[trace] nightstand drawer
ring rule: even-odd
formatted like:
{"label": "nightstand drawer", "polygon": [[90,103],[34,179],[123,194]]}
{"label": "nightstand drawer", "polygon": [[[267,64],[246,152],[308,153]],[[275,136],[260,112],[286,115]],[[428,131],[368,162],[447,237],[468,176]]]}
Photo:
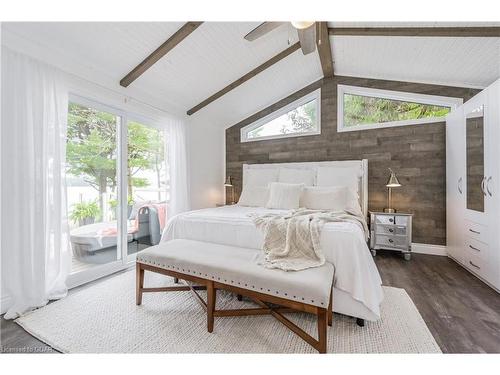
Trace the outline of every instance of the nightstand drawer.
{"label": "nightstand drawer", "polygon": [[389,224],[391,225],[395,223],[395,217],[390,215],[376,215],[375,220],[376,224]]}
{"label": "nightstand drawer", "polygon": [[409,216],[400,216],[396,215],[395,218],[395,224],[401,226],[407,226],[410,218]]}
{"label": "nightstand drawer", "polygon": [[405,236],[397,236],[381,235],[377,235],[376,240],[376,246],[380,246],[382,247],[384,246],[396,248],[406,248],[407,246],[407,237]]}
{"label": "nightstand drawer", "polygon": [[399,235],[406,236],[407,232],[407,230],[406,226],[389,225],[378,224],[376,227],[375,231],[377,234],[388,235]]}

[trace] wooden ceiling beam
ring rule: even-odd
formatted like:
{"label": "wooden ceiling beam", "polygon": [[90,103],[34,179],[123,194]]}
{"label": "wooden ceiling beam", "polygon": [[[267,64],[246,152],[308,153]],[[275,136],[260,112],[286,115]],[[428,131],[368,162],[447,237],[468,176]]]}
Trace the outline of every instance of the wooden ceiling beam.
{"label": "wooden ceiling beam", "polygon": [[299,49],[300,49],[300,44],[301,43],[297,42],[254,69],[247,73],[243,76],[222,89],[211,96],[197,105],[187,111],[187,115],[192,115],[206,106],[242,84],[286,57]]}
{"label": "wooden ceiling beam", "polygon": [[327,22],[317,22],[317,46],[324,78],[330,78],[334,76],[333,60],[329,37],[329,33],[328,29]]}
{"label": "wooden ceiling beam", "polygon": [[164,56],[200,26],[204,22],[187,22],[166,41],[146,58],[122,79],[120,81],[120,86],[127,87]]}
{"label": "wooden ceiling beam", "polygon": [[338,36],[397,36],[420,37],[500,37],[500,27],[335,27],[331,28],[328,28],[329,35]]}

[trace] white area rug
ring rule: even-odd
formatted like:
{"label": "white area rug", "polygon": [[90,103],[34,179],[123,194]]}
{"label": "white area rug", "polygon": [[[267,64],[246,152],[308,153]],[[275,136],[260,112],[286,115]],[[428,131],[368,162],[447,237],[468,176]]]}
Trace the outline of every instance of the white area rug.
{"label": "white area rug", "polygon": [[[207,333],[205,313],[189,292],[145,293],[142,306],[135,306],[135,271],[129,271],[74,293],[62,300],[53,303],[16,320],[25,330],[59,351],[70,353],[175,353],[183,352],[196,353],[315,353],[315,350],[271,316],[227,317],[216,318],[213,334]],[[367,322],[364,328],[356,326],[355,319],[335,314],[333,324],[328,333],[328,351],[335,353],[441,353],[440,349],[412,301],[404,289],[384,287],[385,299],[382,308],[382,319],[377,322]],[[287,315],[307,331],[316,334],[316,320],[312,315],[296,313]],[[233,294],[218,291],[217,308],[237,308],[243,306]],[[171,285],[171,278],[146,272],[145,286]]]}

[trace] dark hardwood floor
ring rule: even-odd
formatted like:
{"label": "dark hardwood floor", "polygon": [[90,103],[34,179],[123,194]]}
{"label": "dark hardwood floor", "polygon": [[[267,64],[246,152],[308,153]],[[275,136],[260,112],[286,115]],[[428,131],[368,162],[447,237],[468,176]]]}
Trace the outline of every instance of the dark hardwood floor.
{"label": "dark hardwood floor", "polygon": [[397,254],[390,252],[380,253],[376,256],[376,263],[379,269],[384,285],[399,287],[405,289],[414,302],[440,347],[444,353],[500,353],[500,295],[448,257],[414,254],[411,261],[405,263]]}
{"label": "dark hardwood floor", "polygon": [[[411,261],[406,262],[396,253],[379,251],[375,259],[383,280],[384,285],[404,288],[413,300],[436,340],[444,353],[500,353],[500,295],[447,257],[413,254]],[[6,321],[2,316],[0,334],[1,351],[6,352],[54,352],[51,348],[30,335],[12,321]]]}

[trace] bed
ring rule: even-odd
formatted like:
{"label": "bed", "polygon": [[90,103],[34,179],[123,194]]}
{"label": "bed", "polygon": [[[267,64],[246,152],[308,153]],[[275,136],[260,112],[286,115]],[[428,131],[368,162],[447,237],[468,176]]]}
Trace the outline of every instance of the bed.
{"label": "bed", "polygon": [[[366,242],[361,226],[348,222],[325,223],[321,235],[321,245],[327,261],[333,264],[335,268],[334,290],[334,311],[352,317],[374,321],[380,318],[380,307],[383,297],[380,277]],[[162,235],[162,241],[182,238],[249,248],[259,251],[263,243],[263,235],[255,226],[248,214],[261,213],[285,213],[285,210],[268,209],[263,207],[245,207],[237,205],[231,205],[215,208],[210,208],[182,213],[172,218],[168,223]],[[360,206],[364,216],[367,217],[367,161],[363,160],[349,161],[243,165],[243,186],[251,171],[265,170],[268,175],[271,169],[289,168],[315,171],[321,167],[338,168],[347,172],[354,171],[357,179]]]}

